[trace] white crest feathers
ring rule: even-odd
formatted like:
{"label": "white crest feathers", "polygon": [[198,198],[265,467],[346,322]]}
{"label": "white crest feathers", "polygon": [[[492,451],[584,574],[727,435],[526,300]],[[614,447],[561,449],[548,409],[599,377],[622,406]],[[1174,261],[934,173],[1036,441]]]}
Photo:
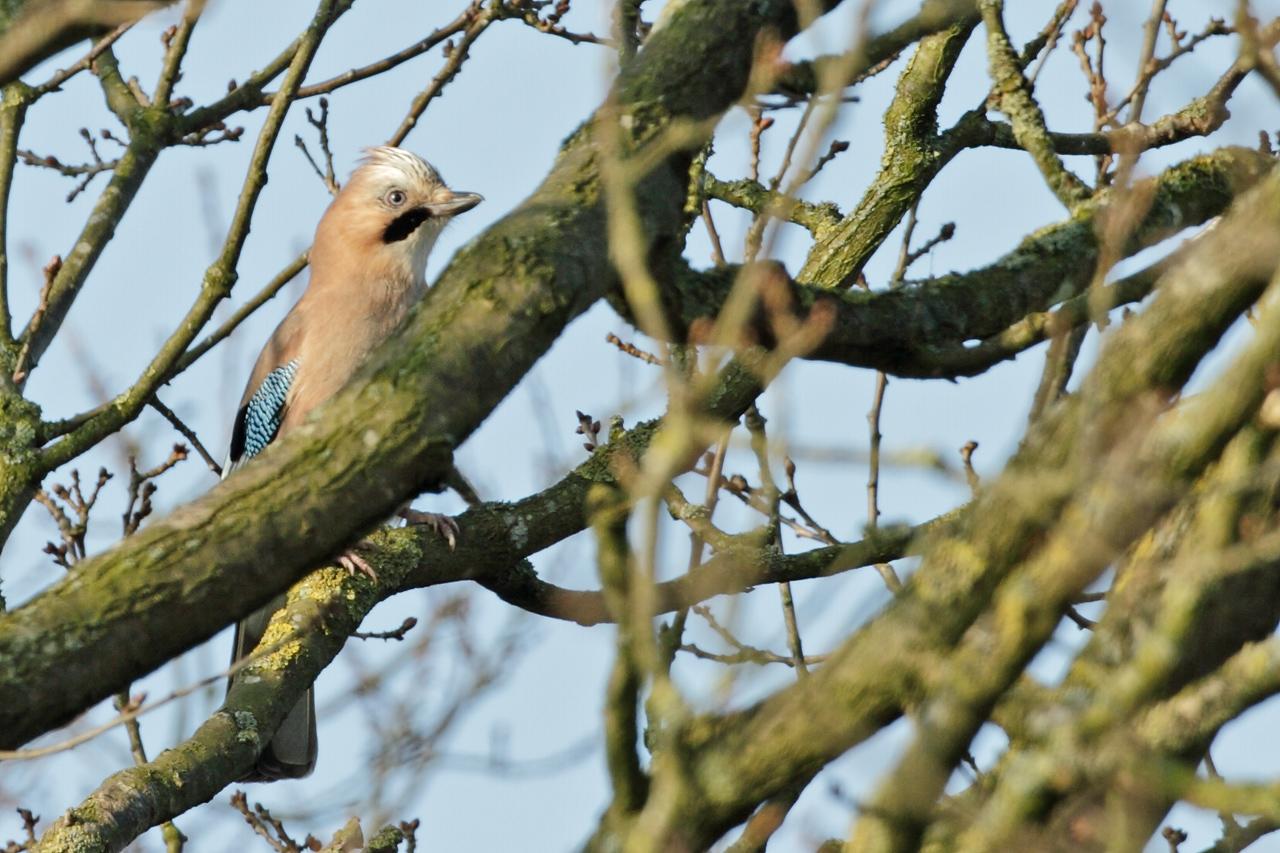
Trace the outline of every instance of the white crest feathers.
{"label": "white crest feathers", "polygon": [[421,157],[405,149],[389,146],[378,146],[365,149],[360,168],[374,172],[391,173],[388,177],[397,177],[407,179],[421,185],[435,185],[444,183],[437,171]]}

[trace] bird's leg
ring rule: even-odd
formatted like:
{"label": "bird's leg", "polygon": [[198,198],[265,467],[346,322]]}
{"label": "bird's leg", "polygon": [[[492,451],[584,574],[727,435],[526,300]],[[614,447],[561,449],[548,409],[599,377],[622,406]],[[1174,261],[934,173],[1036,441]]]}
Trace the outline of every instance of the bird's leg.
{"label": "bird's leg", "polygon": [[365,575],[371,580],[377,583],[378,577],[373,567],[357,552],[357,548],[371,544],[365,539],[336,558],[337,564],[343,567],[353,576],[360,572]]}
{"label": "bird's leg", "polygon": [[[452,517],[441,514],[416,511],[406,505],[395,513],[409,524],[426,526],[444,539],[451,550],[455,547],[460,530],[456,522]],[[379,579],[376,572],[370,563],[357,552],[360,547],[371,547],[372,543],[368,539],[364,539],[337,557],[335,561],[352,575],[362,573],[375,582]]]}
{"label": "bird's leg", "polygon": [[402,518],[409,524],[426,526],[431,529],[444,539],[451,550],[455,547],[460,530],[456,522],[452,517],[441,514],[416,511],[406,505],[397,512],[398,516]]}

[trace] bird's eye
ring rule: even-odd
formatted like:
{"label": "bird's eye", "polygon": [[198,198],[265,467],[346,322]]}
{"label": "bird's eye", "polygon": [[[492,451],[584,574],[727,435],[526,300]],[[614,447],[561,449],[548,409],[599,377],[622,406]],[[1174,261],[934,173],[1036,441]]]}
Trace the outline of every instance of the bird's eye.
{"label": "bird's eye", "polygon": [[408,198],[404,191],[397,189],[393,189],[386,194],[385,199],[388,204],[394,207],[402,206]]}

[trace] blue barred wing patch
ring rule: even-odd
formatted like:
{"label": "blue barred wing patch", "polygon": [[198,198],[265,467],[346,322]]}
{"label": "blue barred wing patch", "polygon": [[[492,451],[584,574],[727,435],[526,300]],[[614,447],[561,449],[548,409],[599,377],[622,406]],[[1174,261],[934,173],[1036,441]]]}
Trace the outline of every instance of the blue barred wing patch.
{"label": "blue barred wing patch", "polygon": [[270,372],[239,413],[233,432],[230,459],[233,466],[258,454],[274,439],[282,421],[289,390],[297,373],[298,363],[296,359]]}

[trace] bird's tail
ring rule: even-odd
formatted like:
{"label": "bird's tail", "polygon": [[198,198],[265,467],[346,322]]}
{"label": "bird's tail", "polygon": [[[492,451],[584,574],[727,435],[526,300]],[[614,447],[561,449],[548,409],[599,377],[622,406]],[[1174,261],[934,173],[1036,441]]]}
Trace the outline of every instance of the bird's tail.
{"label": "bird's tail", "polygon": [[[250,782],[267,782],[283,779],[306,777],[314,770],[318,751],[314,692],[314,688],[308,688],[305,694],[291,710],[259,756],[253,768],[241,781]],[[238,661],[253,651],[261,639],[271,615],[285,603],[285,596],[281,596],[237,623],[234,637],[232,662]]]}

